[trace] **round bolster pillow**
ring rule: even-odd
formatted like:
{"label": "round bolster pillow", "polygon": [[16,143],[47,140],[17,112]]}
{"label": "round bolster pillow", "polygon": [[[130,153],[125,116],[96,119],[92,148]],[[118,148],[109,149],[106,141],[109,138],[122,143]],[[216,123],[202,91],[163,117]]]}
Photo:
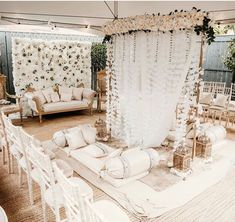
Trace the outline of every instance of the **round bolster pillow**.
{"label": "round bolster pillow", "polygon": [[158,165],[159,161],[159,156],[158,152],[153,149],[142,149],[144,150],[136,149],[133,149],[125,151],[120,156],[112,158],[106,161],[105,166],[105,170],[108,175],[116,179],[120,179],[132,177],[148,171],[152,169],[154,167]]}
{"label": "round bolster pillow", "polygon": [[209,137],[212,143],[213,144],[214,144],[226,138],[226,131],[224,127],[220,125],[216,125],[218,126],[212,126],[208,128],[205,130],[205,134]]}

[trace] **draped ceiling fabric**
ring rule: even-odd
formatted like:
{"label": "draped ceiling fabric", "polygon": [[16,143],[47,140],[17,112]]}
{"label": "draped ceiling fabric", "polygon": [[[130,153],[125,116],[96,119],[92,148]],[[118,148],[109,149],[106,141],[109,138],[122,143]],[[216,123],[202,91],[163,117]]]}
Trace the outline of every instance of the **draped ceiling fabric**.
{"label": "draped ceiling fabric", "polygon": [[107,127],[111,130],[112,136],[123,139],[129,146],[140,145],[144,147],[155,147],[160,145],[166,137],[169,131],[179,97],[185,82],[186,76],[191,72],[189,79],[194,74],[198,73],[201,36],[196,34],[193,30],[187,31],[162,32],[156,31],[148,32],[140,31],[129,34],[113,35],[111,43],[108,43],[107,62],[107,70],[108,76]]}

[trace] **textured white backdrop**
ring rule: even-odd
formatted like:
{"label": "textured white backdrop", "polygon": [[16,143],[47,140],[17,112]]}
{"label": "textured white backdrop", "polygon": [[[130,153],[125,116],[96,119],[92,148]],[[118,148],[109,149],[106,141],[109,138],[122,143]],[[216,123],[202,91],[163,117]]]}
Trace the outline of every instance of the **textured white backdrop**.
{"label": "textured white backdrop", "polygon": [[91,43],[80,43],[73,41],[57,41],[35,40],[24,38],[12,38],[12,49],[13,71],[14,83],[16,94],[22,94],[28,85],[30,85],[37,89],[41,89],[56,85],[56,84],[60,85],[75,86],[81,83],[90,88],[91,84],[91,59],[90,55],[91,51]]}
{"label": "textured white backdrop", "polygon": [[175,111],[176,106],[187,75],[190,69],[197,73],[198,69],[200,49],[200,37],[193,31],[177,31],[164,33],[160,32],[141,32],[123,35],[117,35],[113,37],[113,42],[108,44],[108,58],[107,65],[108,81],[111,76],[110,87],[108,91],[107,112],[107,125],[111,130],[112,136],[124,139],[129,146],[137,145],[141,145],[145,147],[159,146],[168,134]]}

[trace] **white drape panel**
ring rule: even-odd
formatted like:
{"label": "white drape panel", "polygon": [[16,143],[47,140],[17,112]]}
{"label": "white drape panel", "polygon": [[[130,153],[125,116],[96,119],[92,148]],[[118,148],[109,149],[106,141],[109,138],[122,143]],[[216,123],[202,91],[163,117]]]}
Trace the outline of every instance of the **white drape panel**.
{"label": "white drape panel", "polygon": [[109,90],[108,89],[107,112],[107,125],[111,130],[112,136],[123,139],[129,146],[136,145],[143,145],[144,147],[157,146],[165,139],[169,130],[178,99],[186,78],[187,74],[192,66],[195,71],[198,67],[198,61],[191,62],[193,58],[199,57],[200,45],[199,38],[194,31],[175,31],[174,33],[150,32],[137,32],[132,34],[120,35],[113,37],[113,42],[108,44],[108,58],[107,67]]}

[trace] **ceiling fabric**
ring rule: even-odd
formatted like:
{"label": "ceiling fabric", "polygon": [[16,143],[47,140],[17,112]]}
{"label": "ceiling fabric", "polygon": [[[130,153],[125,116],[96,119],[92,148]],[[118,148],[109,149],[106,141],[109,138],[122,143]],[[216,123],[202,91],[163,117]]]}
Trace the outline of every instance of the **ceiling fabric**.
{"label": "ceiling fabric", "polygon": [[[114,20],[114,1],[103,2],[105,1],[76,1],[72,2],[66,1],[67,2],[55,1],[48,2],[42,1],[32,2],[18,1],[6,1],[0,3],[0,9],[1,17],[21,18],[45,21],[45,25],[47,25],[47,21],[77,24],[89,25],[99,27],[103,26],[106,22]],[[122,1],[118,3],[118,16],[119,18],[138,15],[157,13],[166,14],[177,9],[189,10],[194,7],[207,11],[211,11],[213,19],[218,20],[229,19],[234,18],[234,11],[226,11],[228,10],[235,9],[235,2],[231,1],[188,1],[180,2],[174,1],[170,2],[158,1]],[[8,25],[13,24],[3,19],[2,18],[0,25]],[[71,29],[75,29],[76,27],[71,27]]]}

